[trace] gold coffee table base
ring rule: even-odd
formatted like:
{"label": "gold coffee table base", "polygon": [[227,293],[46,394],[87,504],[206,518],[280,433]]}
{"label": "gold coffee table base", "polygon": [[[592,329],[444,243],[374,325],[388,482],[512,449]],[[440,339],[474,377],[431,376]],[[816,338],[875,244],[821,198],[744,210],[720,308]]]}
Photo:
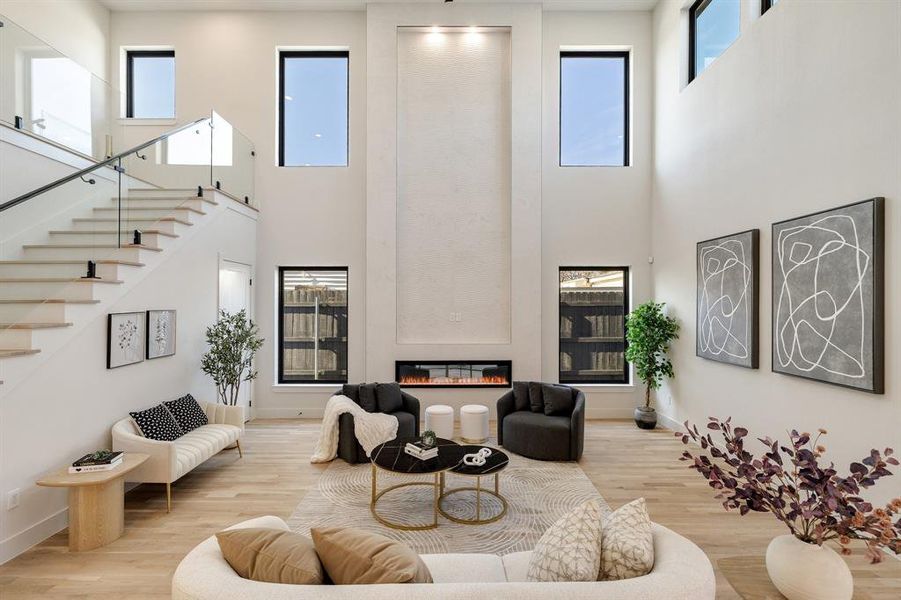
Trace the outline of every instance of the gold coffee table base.
{"label": "gold coffee table base", "polygon": [[[377,491],[377,473],[379,468],[372,462],[371,491],[371,495],[370,510],[374,518],[380,523],[388,527],[396,530],[411,531],[419,531],[432,529],[438,527],[439,502],[440,488],[439,477],[440,473],[434,473],[434,482],[420,481],[403,483],[391,486],[380,491]],[[434,488],[433,523],[413,525],[405,524],[392,521],[378,514],[376,509],[378,500],[385,494],[391,491],[406,487],[411,487],[414,486],[430,486]]]}
{"label": "gold coffee table base", "polygon": [[[506,515],[508,508],[507,500],[499,493],[499,482],[498,477],[499,473],[494,473],[494,491],[481,488],[481,476],[476,476],[476,487],[466,487],[454,488],[444,491],[444,477],[442,473],[440,485],[442,491],[437,500],[437,509],[440,514],[447,519],[457,523],[473,525],[482,525],[491,523],[500,519]],[[451,495],[466,491],[472,491],[476,492],[476,507],[474,519],[467,519],[454,516],[446,512],[442,507],[442,501]],[[482,494],[487,494],[496,498],[500,501],[502,508],[500,512],[496,515],[488,518],[481,518],[481,498]]]}

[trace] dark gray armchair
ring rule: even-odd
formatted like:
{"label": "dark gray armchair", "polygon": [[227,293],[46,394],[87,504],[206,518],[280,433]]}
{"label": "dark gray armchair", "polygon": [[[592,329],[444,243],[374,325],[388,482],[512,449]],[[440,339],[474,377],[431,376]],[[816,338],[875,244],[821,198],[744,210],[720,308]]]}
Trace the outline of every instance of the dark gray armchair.
{"label": "dark gray armchair", "polygon": [[[375,383],[371,384],[344,384],[340,393],[350,398],[368,412],[379,412],[395,416],[398,421],[397,437],[414,437],[419,435],[420,429],[419,415],[420,404],[418,399],[402,391],[397,383]],[[369,458],[357,440],[354,431],[354,417],[349,414],[342,414],[339,418],[338,456],[350,464],[369,462]]]}
{"label": "dark gray armchair", "polygon": [[498,443],[506,449],[529,458],[552,461],[577,461],[582,456],[584,444],[584,424],[585,400],[583,392],[568,386],[535,382],[514,382],[513,389],[497,400],[497,423]]}

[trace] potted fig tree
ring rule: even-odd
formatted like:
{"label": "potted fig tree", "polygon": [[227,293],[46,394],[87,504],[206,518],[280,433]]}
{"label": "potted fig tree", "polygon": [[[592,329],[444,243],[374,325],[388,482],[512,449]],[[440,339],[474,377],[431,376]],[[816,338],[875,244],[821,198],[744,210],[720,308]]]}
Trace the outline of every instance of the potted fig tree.
{"label": "potted fig tree", "polygon": [[645,385],[645,404],[635,408],[634,417],[637,427],[644,429],[655,429],[657,421],[657,413],[651,405],[651,391],[660,387],[664,377],[674,377],[673,365],[667,355],[670,343],[678,337],[679,325],[675,319],[664,314],[664,303],[648,302],[637,306],[626,318],[626,336],[627,342],[626,359],[634,365],[637,376]]}
{"label": "potted fig tree", "polygon": [[252,320],[248,319],[245,310],[235,313],[221,311],[216,323],[207,328],[206,336],[209,349],[201,358],[201,367],[204,373],[210,376],[216,385],[218,400],[224,404],[233,406],[237,404],[242,382],[254,380],[258,372],[253,368],[253,358],[262,345],[264,340],[258,335],[259,331],[257,326]]}

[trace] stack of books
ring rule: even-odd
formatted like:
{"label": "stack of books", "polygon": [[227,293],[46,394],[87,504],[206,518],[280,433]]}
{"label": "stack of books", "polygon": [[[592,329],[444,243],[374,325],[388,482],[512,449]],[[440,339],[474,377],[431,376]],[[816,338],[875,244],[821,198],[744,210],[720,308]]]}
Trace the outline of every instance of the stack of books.
{"label": "stack of books", "polygon": [[438,447],[436,446],[429,448],[424,447],[421,442],[408,442],[404,449],[405,453],[421,460],[428,460],[438,456]]}
{"label": "stack of books", "polygon": [[123,462],[124,456],[124,452],[118,451],[116,452],[102,452],[90,453],[75,461],[68,469],[69,474],[86,473],[111,470]]}

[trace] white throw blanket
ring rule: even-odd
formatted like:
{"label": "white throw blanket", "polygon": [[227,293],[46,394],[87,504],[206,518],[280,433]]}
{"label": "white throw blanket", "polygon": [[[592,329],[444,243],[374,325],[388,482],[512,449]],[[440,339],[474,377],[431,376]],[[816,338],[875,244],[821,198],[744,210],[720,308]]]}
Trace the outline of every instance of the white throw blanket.
{"label": "white throw blanket", "polygon": [[375,447],[396,437],[398,428],[397,418],[392,415],[367,412],[347,396],[341,395],[334,395],[328,401],[324,415],[319,439],[310,463],[321,463],[333,460],[337,454],[339,431],[339,415],[347,413],[353,415],[355,436],[369,457]]}

